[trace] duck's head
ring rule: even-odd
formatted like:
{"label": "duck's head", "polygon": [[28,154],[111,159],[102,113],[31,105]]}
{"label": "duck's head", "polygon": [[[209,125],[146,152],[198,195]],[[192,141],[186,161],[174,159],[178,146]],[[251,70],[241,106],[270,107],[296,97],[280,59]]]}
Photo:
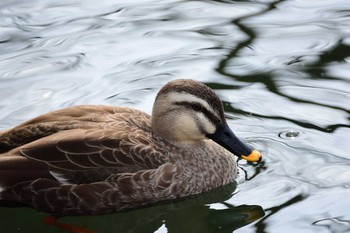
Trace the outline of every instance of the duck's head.
{"label": "duck's head", "polygon": [[186,79],[178,79],[168,83],[159,91],[154,104],[152,115],[152,129],[155,135],[173,142],[193,143],[197,143],[203,140],[211,139],[237,156],[246,160],[255,162],[261,160],[261,153],[253,149],[238,139],[229,127],[226,121],[222,103],[214,91],[207,86],[197,81]]}

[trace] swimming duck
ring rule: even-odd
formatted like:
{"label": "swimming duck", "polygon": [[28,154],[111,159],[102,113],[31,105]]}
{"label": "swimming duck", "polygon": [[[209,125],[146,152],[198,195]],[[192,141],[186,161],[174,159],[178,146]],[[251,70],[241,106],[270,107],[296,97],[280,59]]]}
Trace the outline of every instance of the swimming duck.
{"label": "swimming duck", "polygon": [[206,85],[193,80],[179,79],[167,83],[157,94],[151,116],[139,110],[123,107],[87,105],[70,107],[48,113],[32,119],[11,129],[0,132],[0,199],[20,202],[42,211],[63,215],[100,214],[140,207],[154,203],[201,193],[232,182],[237,172],[235,155],[249,161],[260,161],[261,154],[240,141],[230,129],[225,118],[222,103],[216,94]]}

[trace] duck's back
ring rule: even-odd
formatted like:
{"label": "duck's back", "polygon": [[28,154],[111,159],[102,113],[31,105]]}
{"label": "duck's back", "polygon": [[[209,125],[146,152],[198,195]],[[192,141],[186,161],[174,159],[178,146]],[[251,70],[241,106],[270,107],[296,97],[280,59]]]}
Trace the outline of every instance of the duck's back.
{"label": "duck's back", "polygon": [[78,106],[66,108],[48,113],[34,118],[11,129],[1,132],[0,130],[0,153],[6,152],[12,149],[51,135],[61,131],[65,131],[75,129],[110,129],[114,128],[122,131],[126,131],[133,126],[142,129],[146,132],[151,132],[150,120],[150,116],[144,112],[133,109],[121,107],[104,106],[96,105],[81,105],[83,106]]}

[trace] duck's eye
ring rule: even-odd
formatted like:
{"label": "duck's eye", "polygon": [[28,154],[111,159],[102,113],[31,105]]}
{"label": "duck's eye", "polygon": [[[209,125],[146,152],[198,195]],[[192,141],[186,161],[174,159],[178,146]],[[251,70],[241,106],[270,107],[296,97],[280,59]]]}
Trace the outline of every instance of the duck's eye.
{"label": "duck's eye", "polygon": [[201,111],[202,110],[202,106],[199,104],[191,104],[191,108],[195,111]]}
{"label": "duck's eye", "polygon": [[205,108],[200,104],[198,103],[194,103],[182,101],[183,102],[175,102],[175,105],[179,105],[184,106],[187,108],[189,108],[193,110],[194,111],[198,111],[196,112],[203,111],[204,111]]}

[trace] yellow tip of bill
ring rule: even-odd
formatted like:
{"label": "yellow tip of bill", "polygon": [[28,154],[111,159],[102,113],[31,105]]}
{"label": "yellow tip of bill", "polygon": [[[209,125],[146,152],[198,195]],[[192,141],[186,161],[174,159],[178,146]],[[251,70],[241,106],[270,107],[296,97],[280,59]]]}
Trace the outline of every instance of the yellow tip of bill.
{"label": "yellow tip of bill", "polygon": [[246,160],[252,162],[257,162],[261,161],[262,157],[261,153],[259,151],[255,150],[254,150],[250,153],[252,154],[246,155],[248,156],[242,155],[241,157]]}

